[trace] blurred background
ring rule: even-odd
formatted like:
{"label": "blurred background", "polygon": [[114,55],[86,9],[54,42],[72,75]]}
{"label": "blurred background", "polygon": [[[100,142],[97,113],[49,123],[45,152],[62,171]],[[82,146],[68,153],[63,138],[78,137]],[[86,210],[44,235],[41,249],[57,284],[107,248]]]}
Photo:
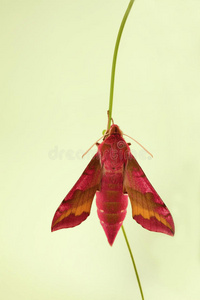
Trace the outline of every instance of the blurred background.
{"label": "blurred background", "polygon": [[[121,230],[111,248],[97,217],[95,200],[89,218],[76,228],[50,232],[51,221],[57,207],[79,177],[95,152],[95,147],[81,160],[81,155],[99,138],[106,127],[112,57],[118,29],[129,1],[107,0],[97,1],[37,0],[0,0],[0,21],[1,59],[0,82],[0,137],[1,141],[0,208],[1,213],[0,224],[0,295],[2,299],[9,300],[99,299],[122,300],[141,299],[134,272]],[[176,232],[174,237],[145,230],[132,219],[130,205],[124,224],[135,257],[146,300],[167,299],[199,299],[200,253],[200,142],[199,138],[200,122],[200,1],[166,0],[136,0],[133,6],[123,34],[118,56],[114,97],[113,118],[123,131],[139,141],[154,155],[153,160],[135,143],[126,138],[126,142],[132,142],[131,149],[150,181],[172,213],[175,222]]]}

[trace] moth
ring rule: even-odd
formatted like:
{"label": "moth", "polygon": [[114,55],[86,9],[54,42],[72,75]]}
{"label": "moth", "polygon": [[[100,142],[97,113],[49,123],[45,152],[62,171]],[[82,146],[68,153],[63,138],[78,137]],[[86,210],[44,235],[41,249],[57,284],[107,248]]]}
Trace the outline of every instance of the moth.
{"label": "moth", "polygon": [[132,210],[132,218],[143,227],[148,230],[167,234],[173,236],[175,231],[173,219],[168,209],[147,178],[139,164],[131,153],[129,146],[123,138],[123,133],[117,125],[113,124],[102,142],[98,146],[98,150],[90,162],[77,182],[64,199],[58,208],[54,216],[51,231],[77,226],[89,216],[93,199],[96,193],[96,201],[98,217],[107,237],[109,244],[112,245],[121,226],[125,218],[127,212],[128,198],[130,199]]}

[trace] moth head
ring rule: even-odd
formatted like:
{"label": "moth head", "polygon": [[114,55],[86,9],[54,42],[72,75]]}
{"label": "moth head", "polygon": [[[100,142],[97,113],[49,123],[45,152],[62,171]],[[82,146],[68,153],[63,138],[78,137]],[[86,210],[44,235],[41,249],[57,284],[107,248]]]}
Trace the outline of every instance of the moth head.
{"label": "moth head", "polygon": [[115,134],[119,134],[121,137],[123,134],[123,133],[120,129],[118,125],[114,124],[110,127],[109,131],[109,135]]}

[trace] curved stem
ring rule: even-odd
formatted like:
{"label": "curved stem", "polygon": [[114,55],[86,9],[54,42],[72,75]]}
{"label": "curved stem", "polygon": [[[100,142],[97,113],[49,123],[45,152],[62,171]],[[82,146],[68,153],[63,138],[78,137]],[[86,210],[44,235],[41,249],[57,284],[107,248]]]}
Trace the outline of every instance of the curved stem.
{"label": "curved stem", "polygon": [[[135,0],[130,0],[129,4],[123,17],[118,33],[115,46],[113,57],[112,68],[111,74],[110,91],[109,105],[108,118],[108,126],[107,130],[109,129],[111,125],[112,111],[113,104],[114,86],[115,74],[117,57],[119,46],[123,30],[127,19],[133,4]],[[142,299],[143,300],[144,300],[144,297],[140,281],[135,262],[133,256],[124,227],[123,228],[123,224],[121,227],[123,232],[126,243],[130,254],[133,265],[138,283]]]}
{"label": "curved stem", "polygon": [[139,287],[142,299],[143,300],[144,300],[144,297],[141,284],[138,272],[136,266],[132,252],[131,248],[130,247],[126,233],[123,224],[121,227],[123,232],[126,243],[130,254],[133,265],[135,272]]}
{"label": "curved stem", "polygon": [[131,0],[129,3],[129,4],[122,20],[118,33],[116,42],[113,56],[112,69],[111,74],[110,91],[109,109],[109,115],[108,128],[106,129],[109,129],[111,124],[112,111],[113,103],[114,87],[115,73],[117,57],[119,46],[120,41],[125,24],[130,11],[135,0]]}

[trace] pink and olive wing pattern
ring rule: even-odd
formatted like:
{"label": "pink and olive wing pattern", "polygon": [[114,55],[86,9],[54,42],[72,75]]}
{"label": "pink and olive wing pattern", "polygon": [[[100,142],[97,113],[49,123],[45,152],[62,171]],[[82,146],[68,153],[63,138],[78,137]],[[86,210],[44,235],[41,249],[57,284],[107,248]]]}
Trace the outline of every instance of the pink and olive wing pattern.
{"label": "pink and olive wing pattern", "polygon": [[53,219],[52,224],[51,230],[55,231],[59,229],[73,227],[78,225],[82,222],[89,216],[92,203],[94,196],[96,192],[99,188],[101,177],[101,166],[99,157],[98,152],[92,159],[77,182],[61,203],[56,212]]}
{"label": "pink and olive wing pattern", "polygon": [[142,226],[147,229],[151,231],[160,232],[170,235],[174,235],[174,223],[171,215],[168,209],[151,184],[148,180],[146,176],[134,157],[130,154],[125,168],[124,185],[124,192],[127,192],[131,202],[132,208],[132,215],[135,220]]}

